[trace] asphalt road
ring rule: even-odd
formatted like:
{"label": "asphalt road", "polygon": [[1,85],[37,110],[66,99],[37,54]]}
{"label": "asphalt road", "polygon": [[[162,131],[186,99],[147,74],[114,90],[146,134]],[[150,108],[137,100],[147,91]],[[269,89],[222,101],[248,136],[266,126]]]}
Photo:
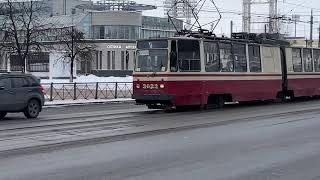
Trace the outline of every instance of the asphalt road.
{"label": "asphalt road", "polygon": [[[61,116],[65,115],[66,117],[71,115],[69,114],[82,114],[93,115],[98,112],[115,111],[119,112],[128,110],[143,109],[147,109],[143,106],[138,106],[133,103],[135,102],[112,102],[110,103],[83,104],[75,105],[61,105],[44,107],[38,119],[43,120],[59,115]],[[14,121],[21,120],[25,121],[26,119],[23,113],[10,113],[12,114],[8,114],[4,121]]]}
{"label": "asphalt road", "polygon": [[[43,180],[79,180],[83,179],[98,180],[162,180],[166,179],[183,180],[193,180],[197,179],[206,180],[268,180],[272,179],[287,180],[315,180],[320,179],[320,120],[320,102],[316,101],[287,104],[264,104],[245,106],[232,106],[222,110],[197,111],[189,112],[179,112],[168,114],[160,112],[143,114],[133,118],[146,120],[150,119],[161,122],[155,125],[159,126],[179,122],[212,120],[222,122],[226,120],[228,123],[212,124],[205,127],[136,137],[108,143],[101,143],[37,152],[12,156],[1,155],[0,160],[0,179]],[[267,113],[268,115],[246,118],[245,115]],[[44,118],[53,112],[49,111],[43,114]],[[83,107],[79,112],[87,110],[92,107]],[[132,105],[119,105],[123,107],[132,107]],[[231,118],[239,118],[233,121],[228,121]],[[297,113],[294,111],[304,109]],[[68,108],[63,111],[69,112]],[[77,108],[72,110],[77,112]]]}

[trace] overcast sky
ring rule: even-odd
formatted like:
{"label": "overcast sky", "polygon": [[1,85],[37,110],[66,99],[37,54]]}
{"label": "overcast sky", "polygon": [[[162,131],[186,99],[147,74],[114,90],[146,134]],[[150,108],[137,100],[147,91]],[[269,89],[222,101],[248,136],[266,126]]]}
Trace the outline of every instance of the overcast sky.
{"label": "overcast sky", "polygon": [[[307,22],[310,22],[310,14],[311,8],[313,8],[315,17],[314,18],[315,22],[314,29],[314,38],[318,38],[318,32],[320,17],[320,0],[278,0],[279,12],[280,15],[284,15],[291,18],[293,14],[301,14],[301,19],[297,26],[297,30],[298,36],[309,37],[310,24]],[[230,21],[233,20],[235,25],[234,26],[235,31],[242,31],[242,0],[214,0],[222,13],[222,20],[218,26],[215,30],[215,33],[221,35],[221,34],[230,35]],[[267,20],[268,14],[268,5],[254,5],[252,11],[254,21],[259,22],[263,22]],[[145,15],[149,15],[165,17],[164,12],[163,7],[163,0],[134,0],[138,3],[149,4],[159,6],[158,10],[144,12]],[[282,32],[286,32],[293,36],[294,36],[294,25],[286,23],[282,27]],[[211,19],[215,19],[218,17],[217,13],[206,13],[202,15],[202,22],[207,22]],[[263,31],[264,24],[254,24],[252,27],[253,31],[259,32]],[[206,7],[206,10],[213,11],[215,10],[209,3]],[[263,1],[265,0],[258,0]]]}

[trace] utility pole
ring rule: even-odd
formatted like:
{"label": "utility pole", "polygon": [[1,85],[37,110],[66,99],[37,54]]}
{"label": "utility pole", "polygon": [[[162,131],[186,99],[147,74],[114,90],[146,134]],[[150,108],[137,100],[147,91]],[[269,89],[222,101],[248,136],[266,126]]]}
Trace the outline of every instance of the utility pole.
{"label": "utility pole", "polygon": [[265,24],[264,27],[264,32],[266,35],[267,31],[267,24]]}
{"label": "utility pole", "polygon": [[295,18],[294,22],[295,26],[295,37],[297,37],[297,20]]}
{"label": "utility pole", "polygon": [[294,34],[296,38],[297,36],[297,22],[300,21],[300,15],[296,14],[295,14],[291,16],[293,17],[292,18],[294,22],[294,24],[295,34]]}
{"label": "utility pole", "polygon": [[318,44],[319,49],[320,47],[320,23],[319,25],[319,29],[318,30],[319,35]]}
{"label": "utility pole", "polygon": [[251,27],[251,6],[253,2],[253,0],[243,0],[243,9],[242,24],[243,22],[242,27],[242,31],[245,32],[250,33]]}
{"label": "utility pole", "polygon": [[243,2],[243,15],[242,19],[243,25],[242,24],[243,30],[243,32],[250,32],[250,27],[253,22],[252,23],[251,15],[252,5],[257,4],[268,5],[269,12],[269,16],[268,27],[269,33],[279,33],[280,29],[280,23],[278,15],[278,0],[242,0]]}
{"label": "utility pole", "polygon": [[279,33],[279,24],[278,9],[278,5],[277,7],[278,0],[269,0],[269,18],[270,16],[269,25],[269,33]]}
{"label": "utility pole", "polygon": [[230,37],[232,37],[233,31],[233,21],[231,21],[230,24]]}
{"label": "utility pole", "polygon": [[312,48],[313,44],[313,25],[314,23],[313,10],[311,10],[311,14],[310,29],[310,45]]}
{"label": "utility pole", "polygon": [[70,82],[73,82],[74,74],[74,59],[71,58],[74,56],[75,50],[75,38],[76,38],[74,26],[74,16],[76,12],[76,9],[73,8],[71,11],[72,20],[72,24],[71,28],[72,28],[71,32],[72,30],[71,35],[72,33],[71,38],[71,54],[70,52],[71,56],[70,54],[71,61],[70,66],[71,66],[71,70],[70,74],[71,74],[70,78]]}

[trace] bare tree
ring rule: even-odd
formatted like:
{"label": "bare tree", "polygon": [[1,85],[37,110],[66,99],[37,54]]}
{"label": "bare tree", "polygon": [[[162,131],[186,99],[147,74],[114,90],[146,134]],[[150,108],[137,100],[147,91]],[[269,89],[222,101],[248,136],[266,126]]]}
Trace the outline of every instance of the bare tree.
{"label": "bare tree", "polygon": [[42,47],[44,47],[42,40],[46,35],[46,31],[50,28],[48,23],[44,23],[45,18],[42,17],[42,13],[48,10],[47,6],[41,1],[34,0],[22,1],[10,0],[6,0],[0,4],[0,45],[1,50],[16,55],[21,65],[21,71],[26,73],[27,69],[27,59],[30,55],[32,51],[41,51]]}
{"label": "bare tree", "polygon": [[92,55],[95,50],[95,45],[91,43],[86,42],[84,33],[73,27],[69,28],[66,28],[62,34],[60,36],[60,43],[65,52],[63,56],[63,59],[68,61],[70,65],[70,82],[73,82],[74,76],[73,71],[74,73],[74,65],[78,62],[85,61],[87,62],[92,60]]}

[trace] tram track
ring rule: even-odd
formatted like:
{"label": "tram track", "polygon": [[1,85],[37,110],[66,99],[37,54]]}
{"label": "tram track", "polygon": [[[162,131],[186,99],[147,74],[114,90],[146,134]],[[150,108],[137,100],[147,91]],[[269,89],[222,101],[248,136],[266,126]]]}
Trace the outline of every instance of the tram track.
{"label": "tram track", "polygon": [[[80,118],[68,123],[62,121],[61,123],[41,126],[31,126],[23,128],[2,129],[0,131],[0,154],[9,154],[21,152],[25,152],[31,150],[38,150],[56,147],[56,148],[71,145],[83,145],[87,144],[114,141],[131,138],[149,135],[153,135],[191,129],[222,125],[244,121],[253,121],[259,119],[268,119],[277,117],[279,119],[288,119],[288,117],[293,117],[287,123],[304,120],[300,117],[305,114],[314,115],[318,115],[319,106],[315,105],[298,111],[294,109],[283,112],[268,113],[253,115],[247,112],[238,114],[238,118],[231,115],[228,119],[223,111],[238,112],[243,108],[228,108],[224,110],[201,111],[189,112],[181,112],[167,114],[157,111],[149,113],[144,112],[136,113],[136,115],[128,114],[123,114],[97,119],[92,116],[90,120],[84,121]],[[211,119],[213,114],[217,114],[215,120]],[[187,118],[192,115],[195,118]],[[5,143],[6,147],[1,145]],[[278,124],[276,122],[272,124]]]}
{"label": "tram track", "polygon": [[[147,114],[145,113],[150,113],[148,118],[152,119],[159,115],[152,115],[152,113],[160,111],[151,111],[153,112],[147,111],[149,112],[131,113],[119,115],[114,115],[107,117],[92,117],[85,119],[77,118],[79,119],[73,119],[67,122],[55,121],[58,123],[49,123],[45,122],[45,125],[28,126],[12,128],[8,128],[0,129],[0,139],[4,138],[21,136],[22,135],[27,135],[41,133],[52,132],[56,132],[70,130],[75,130],[80,129],[97,127],[106,126],[131,125],[137,123],[145,123],[151,121],[148,119],[129,119],[132,118],[138,118]],[[175,116],[172,114],[166,114],[164,117]]]}
{"label": "tram track", "polygon": [[[67,118],[62,120],[52,119],[39,120],[29,121],[22,124],[20,123],[9,124],[9,125],[0,127],[0,139],[2,137],[1,134],[3,134],[8,135],[10,132],[17,133],[16,131],[25,131],[23,130],[37,131],[37,129],[50,128],[62,128],[70,126],[80,125],[94,124],[98,124],[106,122],[112,124],[124,123],[134,121],[129,119],[132,118],[137,118],[139,117],[148,115],[148,118],[152,118],[160,116],[157,114],[161,112],[162,117],[175,116],[175,114],[168,114],[162,113],[164,111],[158,110],[154,110],[152,111],[148,111],[134,112],[115,114],[100,115],[88,116],[72,118]],[[118,119],[122,119],[123,120],[118,120]],[[11,135],[15,135],[17,134],[13,134]]]}
{"label": "tram track", "polygon": [[60,122],[72,120],[77,119],[98,118],[96,117],[110,116],[124,114],[129,114],[150,113],[155,112],[155,110],[149,110],[145,108],[135,108],[137,109],[122,110],[102,111],[93,111],[89,113],[70,113],[66,114],[66,113],[59,115],[52,115],[42,116],[41,115],[39,119],[25,120],[27,119],[10,120],[2,121],[0,123],[0,131],[3,130],[3,127],[12,125],[12,126],[16,125],[23,126],[24,124],[27,125],[39,123],[50,122]]}
{"label": "tram track", "polygon": [[[13,121],[9,120],[0,122],[0,133],[12,131],[17,130],[21,130],[37,128],[53,127],[58,126],[78,124],[83,124],[91,122],[92,123],[115,119],[135,117],[143,116],[148,115],[148,118],[158,117],[160,113],[164,118],[181,114],[192,114],[205,112],[221,112],[221,111],[245,108],[248,108],[248,106],[239,105],[233,106],[235,105],[230,105],[223,109],[224,110],[216,109],[217,110],[212,109],[205,111],[184,111],[180,112],[166,113],[161,110],[149,110],[145,108],[141,108],[125,110],[117,110],[102,112],[104,111],[99,111],[87,113],[73,113],[69,114],[55,115],[40,117],[40,119],[30,120],[22,119]],[[320,103],[315,105],[308,105],[309,109],[320,107]],[[263,106],[269,106],[278,105],[282,106],[287,104],[268,104]],[[301,105],[298,103],[290,103],[287,105],[297,105]]]}

